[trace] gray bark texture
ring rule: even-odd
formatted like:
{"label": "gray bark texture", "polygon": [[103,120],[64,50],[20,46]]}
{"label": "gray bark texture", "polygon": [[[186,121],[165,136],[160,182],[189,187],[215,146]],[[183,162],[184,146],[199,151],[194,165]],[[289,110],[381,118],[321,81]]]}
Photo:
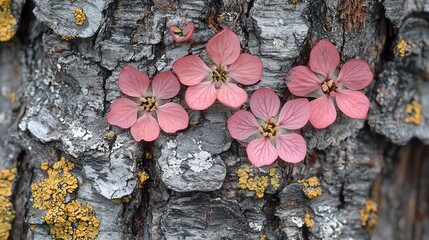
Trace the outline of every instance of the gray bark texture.
{"label": "gray bark texture", "polygon": [[[16,23],[13,27],[16,37],[0,43],[0,169],[17,168],[10,199],[15,215],[8,239],[54,239],[53,226],[44,217],[50,209],[37,208],[35,191],[50,194],[39,184],[49,176],[41,165],[47,162],[51,167],[62,157],[75,164],[70,173],[77,181],[78,187],[66,194],[63,204],[78,200],[83,206],[89,204],[99,222],[97,239],[334,239],[429,239],[429,147],[429,97],[429,0],[102,0],[13,0],[10,9]],[[364,90],[372,103],[367,120],[351,119],[339,112],[336,122],[326,129],[316,130],[308,124],[301,130],[308,144],[307,158],[297,165],[279,161],[272,166],[258,169],[250,166],[244,146],[230,138],[225,121],[236,111],[217,104],[204,111],[191,111],[183,101],[183,91],[173,100],[182,104],[190,114],[190,127],[175,134],[164,134],[153,143],[135,142],[128,130],[110,126],[105,118],[111,102],[120,96],[117,82],[119,73],[125,65],[131,65],[152,77],[161,71],[170,69],[174,61],[189,54],[196,54],[206,58],[205,44],[222,27],[230,27],[240,38],[242,50],[260,57],[264,65],[263,78],[258,84],[244,88],[249,94],[261,87],[270,87],[284,100],[291,98],[284,80],[290,67],[307,64],[311,47],[320,39],[329,39],[339,50],[342,63],[357,58],[367,60],[374,74],[373,83]],[[185,18],[193,20],[196,28],[191,42],[174,43],[167,28]],[[264,177],[269,183],[261,190],[238,188],[240,181],[261,181]],[[368,219],[362,214],[370,201],[377,203],[377,210],[370,210]],[[73,232],[65,239],[87,239],[77,237],[77,222],[71,219]],[[320,186],[308,186],[301,180],[316,177]],[[81,9],[87,18],[79,25],[76,9]],[[305,193],[321,189],[321,195],[314,198]],[[5,27],[3,12],[0,16],[0,36]],[[142,171],[150,177],[146,182],[141,181]],[[241,179],[243,168],[250,179]]]}

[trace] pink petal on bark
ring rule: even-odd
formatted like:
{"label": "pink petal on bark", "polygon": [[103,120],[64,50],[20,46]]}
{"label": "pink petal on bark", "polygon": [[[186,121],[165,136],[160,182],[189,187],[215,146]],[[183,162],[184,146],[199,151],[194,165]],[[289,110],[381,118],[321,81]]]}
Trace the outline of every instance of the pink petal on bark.
{"label": "pink petal on bark", "polygon": [[259,139],[252,140],[248,145],[246,149],[247,154],[250,161],[254,166],[259,167],[272,164],[278,157],[278,154],[276,149],[271,143],[268,138],[257,138]]}
{"label": "pink petal on bark", "polygon": [[303,98],[291,100],[286,102],[280,111],[278,124],[282,127],[287,129],[294,130],[302,128],[308,121],[310,116],[310,105],[308,100]]}
{"label": "pink petal on bark", "polygon": [[148,142],[153,141],[159,136],[160,129],[158,124],[156,120],[154,119],[150,113],[145,113],[144,115],[137,119],[136,123],[131,127],[131,133],[133,137],[136,141],[140,141],[143,140]]}
{"label": "pink petal on bark", "polygon": [[257,132],[258,132],[259,125],[255,118],[253,114],[247,111],[243,110],[239,110],[230,117],[227,121],[227,126],[230,133],[232,137],[233,138],[237,140],[242,141],[249,137],[253,134]]}
{"label": "pink petal on bark", "polygon": [[178,94],[180,90],[180,84],[176,77],[173,75],[171,71],[164,71],[162,72],[161,72],[155,76],[152,82],[152,86],[153,96],[155,96],[157,100],[158,99],[168,99],[172,98]]}
{"label": "pink petal on bark", "polygon": [[[183,42],[188,40],[191,38],[194,31],[194,23],[189,21],[183,29],[181,29],[175,25],[170,25],[169,28],[170,35],[171,35],[174,41],[179,42]],[[179,30],[186,31],[186,34],[183,36],[179,35],[181,34],[176,34],[174,31],[178,29]]]}
{"label": "pink petal on bark", "polygon": [[342,67],[339,73],[338,79],[338,83],[346,87],[351,90],[360,90],[364,88],[370,84],[373,78],[373,74],[368,63],[362,60],[358,59],[354,59],[345,63]]}
{"label": "pink petal on bark", "polygon": [[310,102],[310,116],[309,120],[313,127],[320,129],[325,128],[332,124],[335,120],[337,115],[335,107],[331,97],[325,95]]}
{"label": "pink petal on bark", "polygon": [[188,86],[192,86],[198,84],[205,78],[210,75],[212,71],[204,62],[200,57],[193,55],[189,55],[175,61],[172,67],[175,73],[178,77],[181,83]]}
{"label": "pink petal on bark", "polygon": [[206,81],[193,86],[188,87],[188,88],[185,93],[185,100],[187,104],[191,109],[196,110],[204,110],[210,107],[214,102],[216,100],[217,94],[214,84],[210,81]]}
{"label": "pink petal on bark", "polygon": [[239,83],[246,85],[251,85],[256,83],[262,78],[263,64],[259,57],[246,53],[242,53],[234,63],[229,67],[228,71],[228,75],[232,78]]}
{"label": "pink petal on bark", "polygon": [[291,69],[288,73],[286,77],[286,83],[290,92],[297,96],[305,96],[318,89],[320,89],[322,83],[312,71],[308,67],[302,66],[298,66]]}
{"label": "pink petal on bark", "polygon": [[326,77],[330,77],[331,75],[336,69],[340,62],[340,59],[338,51],[334,45],[330,41],[322,39],[311,49],[309,64],[312,71],[320,74]]}
{"label": "pink petal on bark", "polygon": [[130,66],[125,66],[120,73],[119,76],[118,84],[121,91],[125,94],[129,96],[136,97],[142,97],[146,92],[150,84],[150,82],[148,76],[144,73]]}
{"label": "pink petal on bark", "polygon": [[237,84],[227,83],[223,83],[221,87],[217,90],[217,99],[224,105],[228,107],[235,108],[237,108],[243,105],[246,101],[248,97],[247,93],[241,88],[236,85]]}
{"label": "pink petal on bark", "polygon": [[173,133],[179,130],[187,128],[189,122],[189,118],[188,114],[184,108],[180,104],[170,102],[160,106],[156,110],[156,112],[159,125],[163,131],[169,133]]}
{"label": "pink petal on bark", "polygon": [[365,119],[367,115],[370,105],[369,99],[362,93],[358,91],[346,90],[341,90],[336,92],[336,102],[338,107],[343,113],[351,118],[361,119]]}
{"label": "pink petal on bark", "polygon": [[252,112],[256,117],[267,121],[276,116],[279,110],[280,106],[280,100],[273,90],[263,87],[255,91],[252,95],[250,99],[250,108]]}
{"label": "pink petal on bark", "polygon": [[209,40],[206,46],[206,50],[208,54],[215,64],[219,66],[224,66],[232,64],[236,61],[240,54],[240,42],[238,36],[228,28],[225,28]]}
{"label": "pink petal on bark", "polygon": [[136,121],[137,119],[137,113],[139,109],[139,105],[129,99],[125,98],[121,98],[114,100],[110,106],[110,111],[106,116],[107,121],[112,125],[115,125],[122,128],[128,128],[132,126]]}
{"label": "pink petal on bark", "polygon": [[300,135],[295,133],[291,133],[291,134],[284,135],[280,135],[277,139],[276,147],[278,151],[279,157],[283,160],[290,163],[297,163],[301,161],[305,158],[307,150],[307,146],[305,141],[303,137]]}

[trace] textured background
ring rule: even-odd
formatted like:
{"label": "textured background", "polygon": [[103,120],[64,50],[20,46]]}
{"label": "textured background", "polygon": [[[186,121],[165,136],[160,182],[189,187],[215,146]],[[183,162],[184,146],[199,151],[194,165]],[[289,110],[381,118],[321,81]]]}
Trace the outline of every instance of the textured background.
{"label": "textured background", "polygon": [[[424,145],[429,143],[429,0],[217,0],[213,1],[193,0],[99,0],[91,1],[13,0],[10,9],[16,24],[4,20],[4,14],[0,15],[0,36],[8,26],[16,32],[14,38],[0,43],[0,169],[16,167],[18,171],[11,200],[16,211],[11,234],[12,239],[50,239],[48,226],[41,217],[45,212],[33,208],[30,185],[47,177],[39,166],[43,162],[55,163],[62,155],[75,164],[72,174],[78,179],[79,186],[71,198],[91,204],[100,222],[98,239],[264,239],[429,239],[429,149]],[[281,162],[274,166],[281,186],[275,187],[270,180],[263,198],[257,197],[255,191],[239,189],[237,171],[249,164],[243,147],[229,137],[225,123],[233,111],[217,104],[205,111],[190,111],[191,125],[186,131],[161,137],[155,143],[136,143],[128,131],[109,126],[104,117],[112,101],[120,96],[117,84],[118,75],[124,65],[129,64],[153,76],[159,71],[170,69],[174,61],[191,53],[206,57],[204,48],[207,41],[221,27],[231,27],[239,36],[243,51],[259,56],[264,64],[263,78],[258,84],[245,88],[249,93],[262,86],[273,88],[284,100],[290,97],[283,78],[291,67],[307,63],[312,44],[321,38],[330,39],[340,52],[342,62],[358,57],[369,62],[374,73],[374,82],[365,90],[372,103],[367,121],[349,119],[341,113],[333,125],[323,130],[316,130],[307,125],[302,132],[308,143],[308,153],[305,161],[294,165]],[[174,43],[168,32],[168,26],[182,18],[192,19],[196,27],[191,43]],[[369,231],[361,225],[360,213],[363,205],[371,199],[378,203],[378,218],[376,227]],[[314,176],[318,177],[323,193],[312,201],[303,194],[304,185],[296,181]],[[77,25],[72,12],[80,7],[87,15],[83,25]],[[268,167],[250,170],[256,176],[271,178]],[[307,211],[316,224],[310,228],[305,226],[303,220]],[[139,174],[144,170],[151,178],[139,187]],[[422,111],[406,109],[419,103]],[[181,102],[181,94],[174,101]]]}

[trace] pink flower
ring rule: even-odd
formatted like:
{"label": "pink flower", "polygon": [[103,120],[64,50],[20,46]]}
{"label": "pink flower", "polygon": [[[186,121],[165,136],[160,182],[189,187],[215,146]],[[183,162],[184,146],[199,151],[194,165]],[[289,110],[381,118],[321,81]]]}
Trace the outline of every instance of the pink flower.
{"label": "pink flower", "polygon": [[169,31],[172,37],[175,42],[183,42],[188,40],[191,38],[194,31],[194,23],[192,22],[188,22],[185,26],[183,23],[184,27],[180,26],[172,25],[169,26]]}
{"label": "pink flower", "polygon": [[302,66],[298,66],[291,69],[286,77],[287,85],[291,93],[297,96],[305,96],[318,97],[310,102],[311,111],[309,122],[316,128],[325,128],[330,125],[335,121],[337,115],[334,103],[334,98],[338,107],[343,113],[351,118],[362,119],[366,118],[370,103],[368,99],[362,92],[358,91],[369,85],[373,78],[373,75],[368,63],[362,60],[356,59],[351,60],[345,63],[338,74],[336,70],[340,62],[339,54],[335,46],[327,40],[321,40],[315,45],[311,51],[309,63],[310,67]]}
{"label": "pink flower", "polygon": [[295,163],[302,161],[306,155],[306,143],[302,136],[292,131],[297,130],[303,127],[308,121],[310,114],[310,106],[308,100],[303,98],[287,101],[281,109],[279,115],[280,103],[279,97],[275,94],[273,90],[266,88],[260,88],[254,92],[250,99],[250,105],[251,111],[240,110],[233,114],[227,121],[229,131],[232,137],[237,140],[242,141],[251,137],[256,138],[250,141],[246,149],[248,157],[252,164],[258,167],[271,164],[279,157],[286,162]]}
{"label": "pink flower", "polygon": [[160,128],[165,132],[172,133],[187,127],[189,118],[187,113],[182,106],[176,103],[168,102],[169,99],[177,95],[180,89],[180,84],[176,77],[169,71],[162,72],[155,76],[150,87],[150,82],[148,77],[145,73],[141,72],[130,66],[125,66],[120,73],[118,83],[121,91],[131,98],[121,98],[114,100],[110,106],[110,111],[106,116],[107,121],[111,124],[123,128],[131,128],[131,133],[136,141],[153,141],[159,136]]}
{"label": "pink flower", "polygon": [[193,55],[186,56],[176,61],[173,65],[173,69],[182,84],[189,86],[185,93],[185,100],[189,107],[195,110],[204,110],[211,106],[217,98],[224,106],[236,108],[242,105],[247,99],[247,93],[234,82],[237,82],[246,85],[254,84],[261,79],[263,66],[261,60],[257,57],[247,53],[240,54],[240,42],[237,35],[229,29],[225,28],[208,41],[206,48],[208,54],[214,63],[208,67],[200,57]]}

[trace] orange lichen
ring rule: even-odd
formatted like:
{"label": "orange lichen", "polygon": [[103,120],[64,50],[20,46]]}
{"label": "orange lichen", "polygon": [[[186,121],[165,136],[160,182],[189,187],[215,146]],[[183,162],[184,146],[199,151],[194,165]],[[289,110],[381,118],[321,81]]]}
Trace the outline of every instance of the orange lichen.
{"label": "orange lichen", "polygon": [[401,57],[405,57],[408,52],[408,46],[407,42],[403,39],[401,39],[396,46],[396,49],[399,54]]}
{"label": "orange lichen", "polygon": [[414,123],[415,125],[419,125],[422,121],[422,105],[416,101],[414,99],[412,102],[407,104],[406,107],[406,113],[407,115],[404,120],[407,123]]}
{"label": "orange lichen", "polygon": [[145,182],[149,179],[149,175],[144,171],[142,171],[138,173],[138,188],[141,188],[139,189],[143,188]]}
{"label": "orange lichen", "polygon": [[305,186],[305,188],[303,190],[304,194],[310,199],[313,199],[321,195],[322,193],[322,189],[316,177],[310,177],[312,178],[298,180],[298,182],[304,184]]}
{"label": "orange lichen", "polygon": [[61,40],[66,41],[70,41],[77,38],[77,35],[75,34],[73,35],[61,35]]}
{"label": "orange lichen", "polygon": [[77,8],[73,10],[73,14],[75,18],[75,24],[79,26],[82,26],[84,23],[87,17],[82,8]]}
{"label": "orange lichen", "polygon": [[372,200],[368,200],[362,208],[361,211],[360,215],[361,223],[362,226],[369,230],[373,228],[376,224],[377,220],[377,204]]}
{"label": "orange lichen", "polygon": [[311,217],[311,216],[308,211],[307,211],[304,217],[304,222],[306,226],[306,227],[310,228],[314,226],[315,222],[314,221]]}
{"label": "orange lichen", "polygon": [[54,239],[77,239],[81,240],[94,239],[99,233],[98,228],[100,224],[99,220],[95,216],[95,212],[90,204],[83,205],[79,200],[73,200],[66,203],[66,198],[67,194],[74,193],[78,186],[77,178],[73,176],[70,172],[74,167],[74,163],[68,162],[63,156],[59,161],[55,162],[51,168],[48,162],[41,163],[41,169],[47,172],[49,177],[38,183],[35,183],[31,186],[34,202],[32,207],[43,210],[47,210],[46,214],[42,217],[46,223],[52,225],[50,231]]}
{"label": "orange lichen", "polygon": [[17,21],[16,20],[13,16],[11,10],[11,8],[12,0],[0,0],[0,42],[10,40],[15,34]]}
{"label": "orange lichen", "polygon": [[12,194],[12,188],[15,177],[16,172],[16,168],[11,169],[6,169],[0,170],[0,239],[8,239],[10,230],[11,230],[13,221],[15,216],[15,211],[14,211],[12,203],[10,202],[10,198]]}
{"label": "orange lichen", "polygon": [[343,22],[344,26],[346,32],[351,32],[353,28],[354,29],[358,29],[360,26],[364,25],[366,21],[366,17],[368,13],[368,7],[367,3],[363,0],[344,0],[340,3],[339,7],[340,13],[340,18]]}
{"label": "orange lichen", "polygon": [[49,168],[49,164],[45,162],[41,164],[41,168],[45,171],[47,171],[48,177],[39,183],[32,184],[31,189],[33,194],[34,202],[33,207],[44,210],[45,209],[57,207],[63,203],[64,203],[67,193],[73,193],[78,186],[77,180],[69,171],[75,167],[73,163],[66,161],[63,156],[59,161],[54,164],[52,168]]}
{"label": "orange lichen", "polygon": [[13,104],[16,100],[16,93],[15,92],[11,92],[9,95],[9,99],[10,103],[12,103]]}
{"label": "orange lichen", "polygon": [[251,169],[249,165],[245,165],[236,171],[238,178],[239,176],[238,183],[238,188],[244,190],[255,191],[256,197],[261,198],[264,196],[265,191],[270,184],[276,191],[279,187],[279,179],[276,168],[271,168],[269,174],[265,176],[255,176]]}
{"label": "orange lichen", "polygon": [[69,240],[67,239],[78,240],[76,239],[82,240],[93,239],[99,234],[98,228],[101,222],[95,217],[95,213],[92,206],[88,203],[84,207],[79,200],[73,200],[68,203],[61,204],[58,208],[49,209],[43,218],[47,223],[52,225],[50,232],[54,239],[62,239]]}

